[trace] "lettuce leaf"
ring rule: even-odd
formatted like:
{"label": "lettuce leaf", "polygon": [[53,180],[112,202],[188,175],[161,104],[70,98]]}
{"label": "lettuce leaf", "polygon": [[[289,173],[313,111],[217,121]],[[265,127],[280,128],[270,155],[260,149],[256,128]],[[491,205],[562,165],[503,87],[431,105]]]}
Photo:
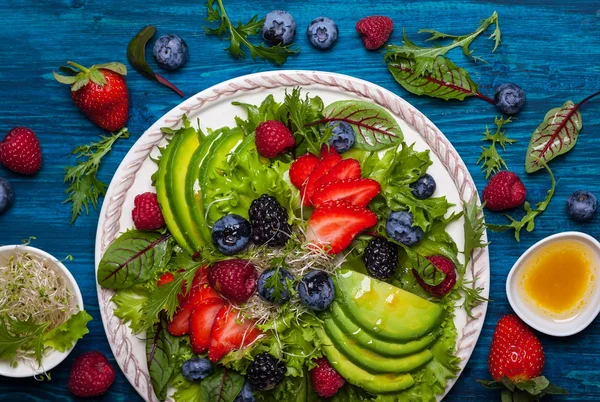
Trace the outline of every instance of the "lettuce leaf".
{"label": "lettuce leaf", "polygon": [[124,323],[128,323],[134,334],[137,334],[145,330],[143,309],[148,300],[150,294],[150,290],[143,286],[135,286],[130,288],[118,290],[111,300],[117,306],[114,310],[114,314],[121,319]]}
{"label": "lettuce leaf", "polygon": [[88,333],[87,323],[93,319],[85,310],[81,310],[76,314],[72,315],[68,320],[53,329],[44,335],[43,340],[43,345],[46,347],[50,347],[59,351],[64,352],[72,347],[74,343]]}

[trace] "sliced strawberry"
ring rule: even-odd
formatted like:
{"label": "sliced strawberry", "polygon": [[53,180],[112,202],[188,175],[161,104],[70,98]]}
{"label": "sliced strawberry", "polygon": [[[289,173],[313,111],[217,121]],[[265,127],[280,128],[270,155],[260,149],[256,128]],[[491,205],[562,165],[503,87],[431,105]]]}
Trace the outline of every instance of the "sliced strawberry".
{"label": "sliced strawberry", "polygon": [[177,336],[181,336],[185,335],[189,333],[190,325],[190,317],[195,307],[193,304],[188,303],[178,309],[177,310],[174,315],[172,321],[169,322],[168,327],[168,332],[172,335]]}
{"label": "sliced strawberry", "polygon": [[358,207],[366,207],[369,203],[380,191],[381,187],[377,181],[366,178],[357,178],[355,179],[338,180],[321,185],[315,192],[312,198],[312,202],[315,209],[329,201],[341,200]]}
{"label": "sliced strawberry", "polygon": [[200,354],[204,353],[209,349],[211,330],[218,312],[226,303],[221,299],[212,298],[202,301],[199,305],[195,307],[191,315],[190,322],[190,339],[192,348],[195,354]]}
{"label": "sliced strawberry", "polygon": [[160,277],[157,283],[157,286],[160,287],[172,282],[175,278],[175,277],[172,273],[168,272],[167,272]]}
{"label": "sliced strawberry", "polygon": [[316,156],[310,153],[307,153],[297,158],[292,164],[289,171],[290,179],[293,185],[299,189],[303,186],[316,165],[319,163],[320,159]]}
{"label": "sliced strawberry", "polygon": [[301,190],[303,205],[307,206],[310,205],[310,200],[317,187],[317,181],[330,170],[341,161],[341,157],[332,147],[329,153],[325,154],[310,174],[305,184]]}
{"label": "sliced strawberry", "polygon": [[318,180],[316,184],[316,189],[327,183],[338,180],[353,179],[361,177],[361,169],[359,161],[352,159],[345,159],[337,164]]}
{"label": "sliced strawberry", "polygon": [[255,327],[255,322],[251,320],[246,319],[242,322],[238,316],[238,312],[230,306],[223,306],[217,314],[211,330],[211,338],[208,353],[209,359],[214,362],[218,361],[228,353],[234,350],[241,349],[249,345],[262,335],[261,331]]}
{"label": "sliced strawberry", "polygon": [[308,222],[307,231],[307,241],[311,242],[321,247],[326,248],[330,254],[336,254],[348,247],[355,237],[362,231],[376,225],[377,221],[376,215],[371,211],[365,208],[354,206],[343,201],[332,201],[323,205],[314,211]]}

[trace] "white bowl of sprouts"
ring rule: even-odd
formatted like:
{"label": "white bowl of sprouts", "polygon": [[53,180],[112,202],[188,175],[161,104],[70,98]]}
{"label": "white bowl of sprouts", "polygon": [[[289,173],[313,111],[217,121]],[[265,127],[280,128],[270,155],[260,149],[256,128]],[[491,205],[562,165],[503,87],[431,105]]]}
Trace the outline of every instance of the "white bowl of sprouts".
{"label": "white bowl of sprouts", "polygon": [[87,322],[92,319],[83,309],[83,299],[79,288],[75,280],[63,263],[44,251],[25,245],[0,246],[0,376],[15,377],[26,377],[44,375],[59,364],[68,356],[78,339],[87,333]]}

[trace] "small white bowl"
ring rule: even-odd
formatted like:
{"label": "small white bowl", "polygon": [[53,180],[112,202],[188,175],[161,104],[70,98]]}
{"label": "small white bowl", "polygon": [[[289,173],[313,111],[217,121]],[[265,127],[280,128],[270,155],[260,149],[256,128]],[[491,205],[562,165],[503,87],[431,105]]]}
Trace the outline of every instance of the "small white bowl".
{"label": "small white bowl", "polygon": [[[79,288],[74,278],[67,268],[57,259],[44,251],[33,247],[22,245],[11,245],[0,247],[0,265],[5,264],[11,256],[18,252],[22,253],[26,252],[51,262],[54,269],[62,275],[66,282],[68,289],[79,309],[83,309],[83,299]],[[30,377],[48,372],[62,362],[71,352],[72,348],[62,352],[53,350],[43,356],[40,367],[37,367],[37,362],[32,365],[27,364],[22,361],[18,361],[18,367],[11,367],[7,360],[0,360],[0,376],[19,378]]]}
{"label": "small white bowl", "polygon": [[[524,299],[522,294],[519,290],[518,273],[530,255],[543,246],[556,241],[571,239],[581,242],[588,246],[595,255],[597,269],[600,268],[600,243],[594,238],[584,233],[578,232],[563,232],[545,238],[531,246],[517,261],[512,268],[507,278],[506,285],[506,291],[509,302],[516,314],[527,324],[537,330],[550,336],[563,337],[573,335],[585,329],[600,313],[600,283],[597,283],[587,303],[574,318],[562,321],[552,319],[533,307]],[[595,281],[600,282],[600,277],[597,272]]]}

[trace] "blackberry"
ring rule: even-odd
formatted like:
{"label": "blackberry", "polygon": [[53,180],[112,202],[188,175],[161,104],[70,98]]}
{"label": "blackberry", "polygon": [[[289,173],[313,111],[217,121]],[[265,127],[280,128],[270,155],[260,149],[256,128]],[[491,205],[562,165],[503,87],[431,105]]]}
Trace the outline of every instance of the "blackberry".
{"label": "blackberry", "polygon": [[264,352],[257,355],[254,360],[250,365],[247,371],[247,379],[253,389],[261,391],[273,389],[283,381],[286,370],[285,364],[277,359],[269,353]]}
{"label": "blackberry", "polygon": [[284,246],[287,242],[291,234],[291,227],[288,222],[288,214],[285,208],[281,206],[275,198],[264,194],[252,202],[249,211],[249,215],[252,228],[252,241],[257,245],[280,246]]}
{"label": "blackberry", "polygon": [[367,269],[368,273],[372,276],[382,280],[386,280],[392,277],[398,264],[398,249],[397,245],[383,238],[377,237],[369,241],[369,242],[363,253],[363,260]]}

